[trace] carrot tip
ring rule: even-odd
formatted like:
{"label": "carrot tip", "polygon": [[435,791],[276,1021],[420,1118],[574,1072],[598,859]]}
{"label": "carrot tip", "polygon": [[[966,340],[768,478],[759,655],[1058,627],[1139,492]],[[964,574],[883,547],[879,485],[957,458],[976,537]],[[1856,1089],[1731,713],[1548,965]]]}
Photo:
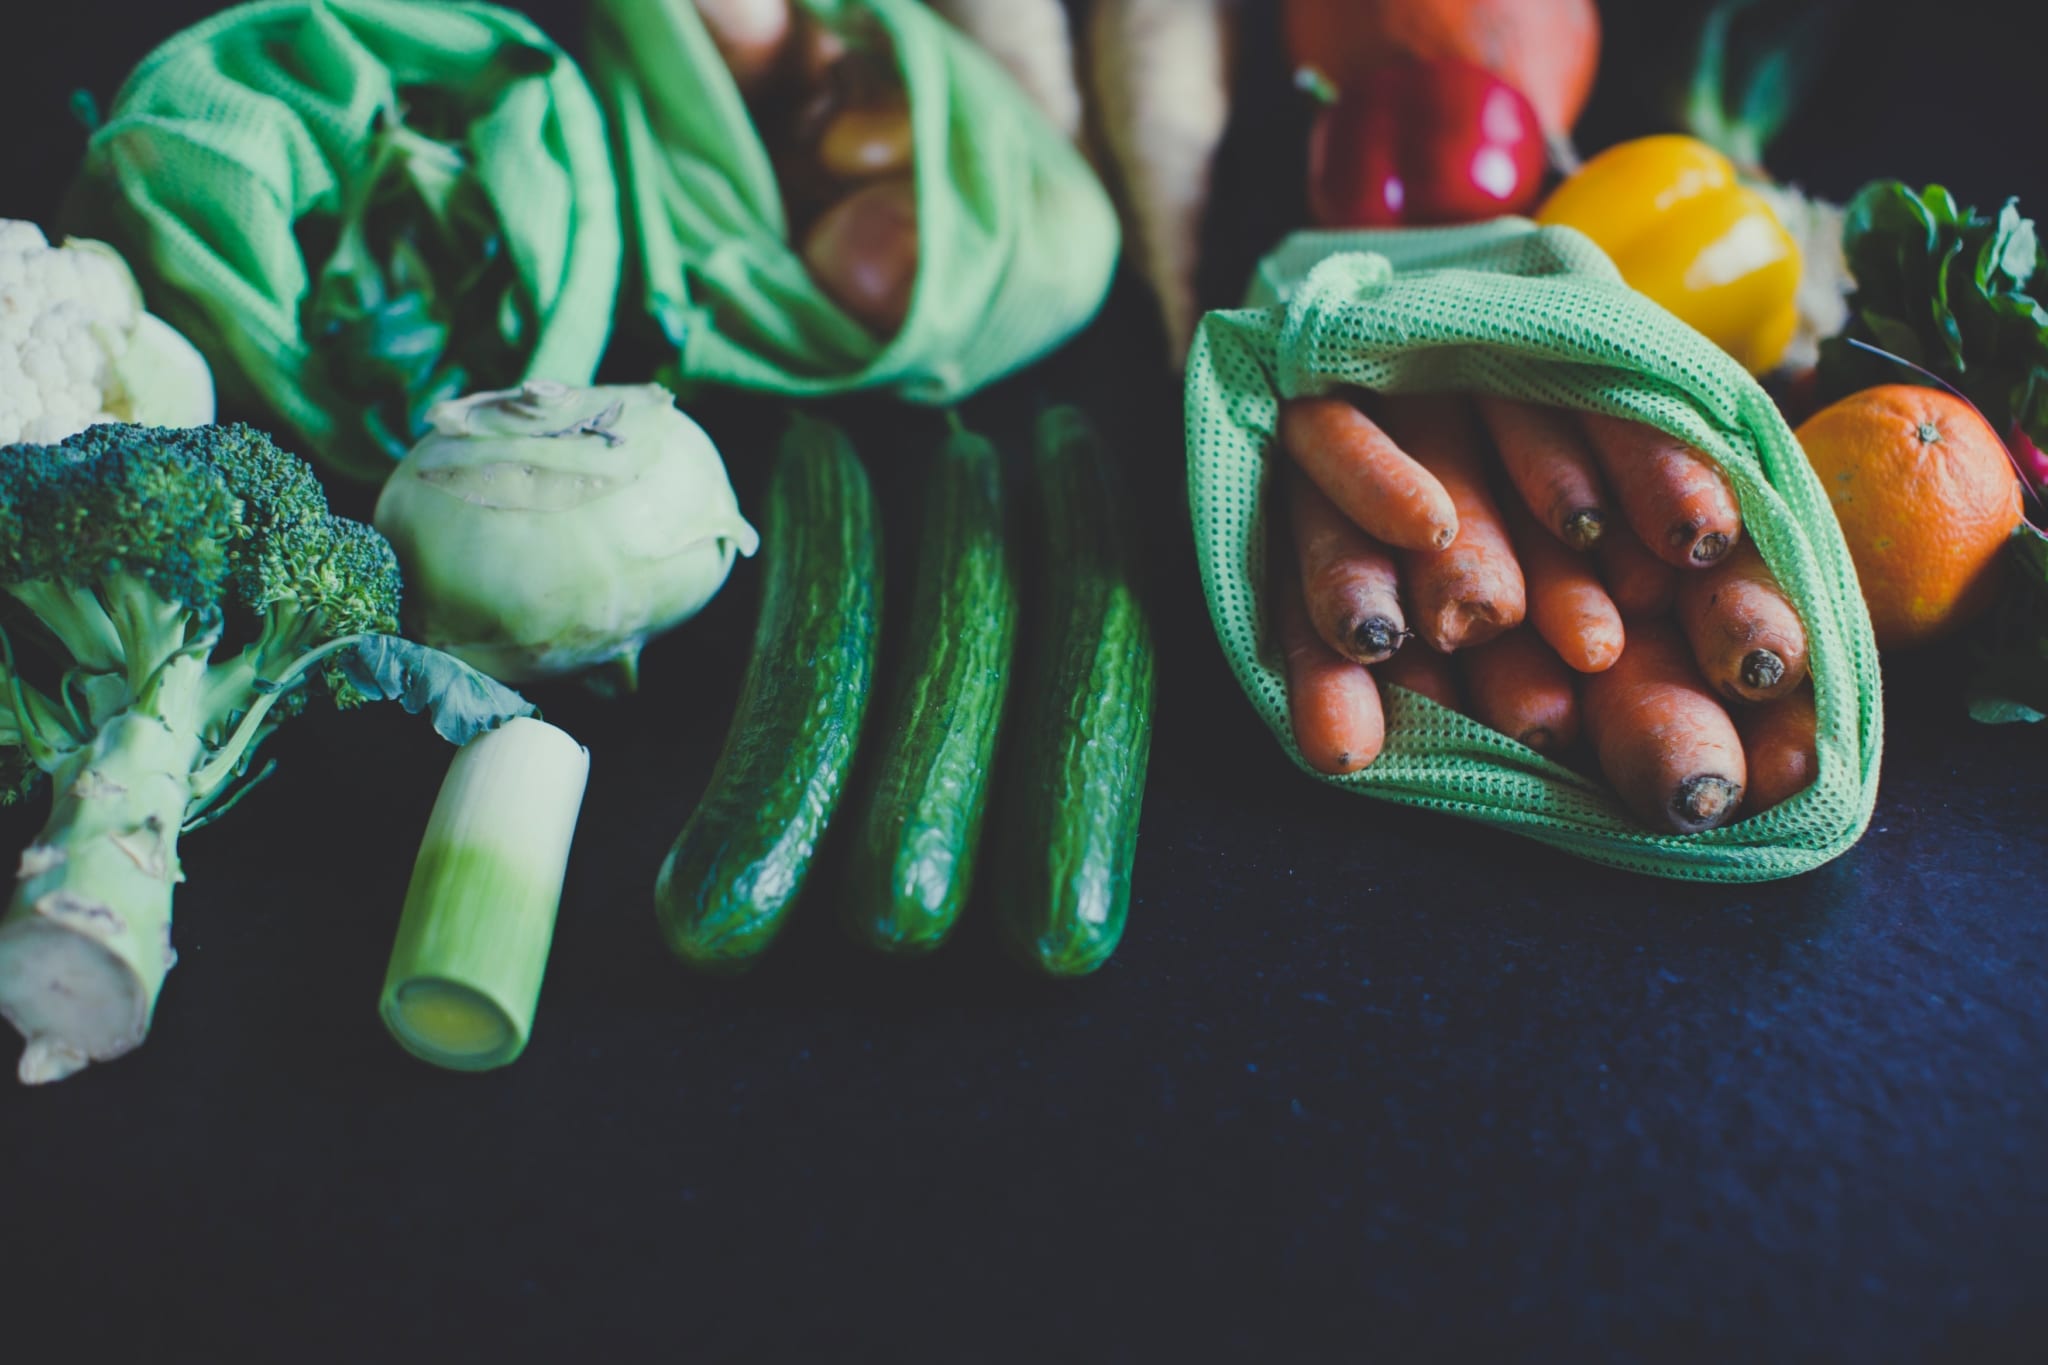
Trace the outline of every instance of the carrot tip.
{"label": "carrot tip", "polygon": [[1743,683],[1750,688],[1761,691],[1769,690],[1781,682],[1785,675],[1785,666],[1781,657],[1773,651],[1766,649],[1758,649],[1749,653],[1742,662],[1740,673]]}
{"label": "carrot tip", "polygon": [[1671,805],[1671,812],[1681,832],[1694,833],[1709,829],[1721,823],[1738,805],[1741,792],[1739,785],[1717,776],[1702,775],[1686,779],[1679,787]]}
{"label": "carrot tip", "polygon": [[1455,527],[1439,529],[1434,538],[1434,549],[1439,550],[1447,549],[1456,541],[1457,531]]}
{"label": "carrot tip", "polygon": [[1699,538],[1694,544],[1691,551],[1691,558],[1697,563],[1704,565],[1714,563],[1724,557],[1730,547],[1731,542],[1729,536],[1720,532],[1713,532]]}
{"label": "carrot tip", "polygon": [[1601,537],[1605,528],[1605,516],[1596,509],[1587,508],[1573,512],[1564,521],[1563,528],[1567,543],[1580,550],[1590,549]]}
{"label": "carrot tip", "polygon": [[1358,623],[1351,632],[1352,643],[1359,654],[1368,657],[1363,661],[1378,662],[1396,652],[1412,633],[1403,629],[1400,624],[1385,616],[1374,616]]}

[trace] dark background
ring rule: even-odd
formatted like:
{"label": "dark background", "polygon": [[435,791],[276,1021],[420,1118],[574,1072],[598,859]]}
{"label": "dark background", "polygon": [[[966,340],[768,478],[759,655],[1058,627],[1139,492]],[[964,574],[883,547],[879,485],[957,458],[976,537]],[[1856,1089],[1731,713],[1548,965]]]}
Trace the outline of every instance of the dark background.
{"label": "dark background", "polygon": [[[1747,889],[1684,886],[1596,868],[1511,836],[1335,793],[1296,774],[1240,699],[1210,635],[1182,521],[1172,381],[1144,364],[1156,338],[1129,280],[1093,332],[981,408],[995,422],[1045,396],[1083,396],[1114,426],[1144,485],[1161,652],[1161,702],[1127,940],[1098,977],[1053,988],[1011,970],[975,918],[934,961],[881,965],[842,947],[829,924],[829,869],[768,964],[746,981],[688,977],[658,942],[648,896],[655,865],[701,789],[736,693],[757,581],[746,565],[704,617],[650,649],[639,696],[607,706],[560,687],[536,695],[593,749],[593,774],[533,1043],[515,1067],[477,1078],[434,1071],[402,1054],[373,1012],[410,861],[447,756],[421,723],[390,709],[306,719],[274,741],[284,771],[226,823],[189,839],[176,934],[183,955],[142,1050],[48,1090],[0,1090],[0,1292],[11,1350],[61,1340],[64,1359],[213,1359],[1191,1360],[1196,1359],[2039,1360],[2048,1341],[2048,999],[2043,990],[2047,731],[1975,728],[1961,718],[1950,657],[1891,660],[1884,781],[1875,824],[1857,850],[1806,878]],[[1805,114],[1770,157],[1777,173],[1837,199],[1877,174],[1946,182],[1963,200],[2048,211],[2048,125],[2029,43],[1978,3],[1856,5]],[[83,141],[65,103],[82,86],[105,100],[150,45],[216,6],[81,0],[36,11],[42,39],[15,32],[0,98],[0,214],[50,221]],[[1207,278],[1227,304],[1259,250],[1299,215],[1300,117],[1286,94],[1267,6],[1247,10],[1238,118],[1223,156]],[[1585,149],[1665,126],[1650,93],[1685,54],[1679,7],[1614,3]],[[869,403],[846,408],[894,500],[923,423]],[[758,485],[758,411],[708,406],[747,505]],[[579,51],[579,4],[526,6]],[[0,844],[25,843],[40,813],[8,812]],[[622,349],[606,373],[637,378],[644,358]]]}

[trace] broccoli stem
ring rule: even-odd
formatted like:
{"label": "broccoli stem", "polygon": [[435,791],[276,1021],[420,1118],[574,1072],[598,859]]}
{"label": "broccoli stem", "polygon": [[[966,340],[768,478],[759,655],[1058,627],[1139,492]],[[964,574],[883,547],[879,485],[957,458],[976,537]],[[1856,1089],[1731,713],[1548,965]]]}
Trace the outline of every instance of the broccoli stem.
{"label": "broccoli stem", "polygon": [[125,671],[127,666],[118,629],[97,595],[88,588],[45,580],[16,583],[6,590],[40,620],[80,667],[92,672],[108,673]]}
{"label": "broccoli stem", "polygon": [[147,704],[120,714],[53,770],[54,808],[41,834],[23,853],[14,894],[0,923],[0,1013],[26,1037],[19,1078],[30,1085],[61,1079],[94,1062],[118,1057],[143,1041],[165,975],[176,958],[170,942],[172,893],[181,875],[175,845],[191,794],[190,775],[204,748],[193,717],[206,672],[202,661],[185,656],[166,664]]}

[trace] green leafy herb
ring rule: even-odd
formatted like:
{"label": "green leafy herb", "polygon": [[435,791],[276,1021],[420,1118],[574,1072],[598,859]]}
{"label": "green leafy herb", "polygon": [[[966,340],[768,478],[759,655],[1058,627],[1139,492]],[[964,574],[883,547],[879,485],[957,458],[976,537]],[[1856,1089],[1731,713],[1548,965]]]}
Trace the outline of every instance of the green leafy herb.
{"label": "green leafy herb", "polygon": [[520,44],[504,49],[480,78],[454,89],[403,87],[397,107],[380,111],[365,168],[347,187],[338,213],[309,215],[298,224],[302,248],[317,281],[302,304],[302,326],[308,342],[323,358],[338,407],[357,407],[367,437],[398,460],[425,429],[425,413],[434,403],[471,390],[497,388],[518,381],[538,322],[535,305],[509,255],[498,211],[474,166],[465,133],[502,100],[514,83],[552,65],[552,55]]}
{"label": "green leafy herb", "polygon": [[1829,401],[1864,387],[1906,379],[1896,367],[1849,344],[1852,339],[1866,341],[1931,371],[1966,395],[2009,441],[2016,427],[2038,445],[2048,445],[2048,310],[2028,290],[2048,286],[2048,274],[2036,281],[2041,255],[2035,228],[2010,199],[1995,216],[1960,206],[1945,188],[1933,185],[1918,193],[1896,180],[1865,185],[1848,205],[1843,242],[1857,287],[1850,300],[1851,320],[1840,336],[1823,344],[1819,378],[1821,394]]}

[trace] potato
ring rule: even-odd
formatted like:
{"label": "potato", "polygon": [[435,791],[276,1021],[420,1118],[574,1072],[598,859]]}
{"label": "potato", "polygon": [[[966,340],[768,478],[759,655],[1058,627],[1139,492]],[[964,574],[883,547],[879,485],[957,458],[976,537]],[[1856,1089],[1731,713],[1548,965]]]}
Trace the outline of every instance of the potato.
{"label": "potato", "polygon": [[913,182],[907,174],[877,180],[846,195],[822,214],[804,239],[803,260],[823,291],[852,317],[882,337],[895,335],[909,312],[918,266],[918,221]]}

